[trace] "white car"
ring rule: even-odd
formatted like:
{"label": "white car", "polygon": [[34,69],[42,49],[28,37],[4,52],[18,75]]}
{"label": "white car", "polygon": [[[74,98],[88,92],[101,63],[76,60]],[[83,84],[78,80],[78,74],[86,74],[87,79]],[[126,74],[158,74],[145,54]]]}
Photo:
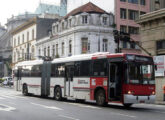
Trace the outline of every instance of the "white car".
{"label": "white car", "polygon": [[13,81],[12,77],[5,77],[1,78],[4,79],[3,85],[13,85]]}

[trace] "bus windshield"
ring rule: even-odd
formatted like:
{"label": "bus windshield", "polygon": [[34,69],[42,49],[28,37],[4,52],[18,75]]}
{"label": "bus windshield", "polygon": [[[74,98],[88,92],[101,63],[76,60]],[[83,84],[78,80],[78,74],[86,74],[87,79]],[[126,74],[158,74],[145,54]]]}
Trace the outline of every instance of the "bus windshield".
{"label": "bus windshield", "polygon": [[129,63],[128,66],[128,80],[130,84],[155,84],[154,75],[154,65],[149,64],[145,64],[139,63],[135,62],[137,63]]}

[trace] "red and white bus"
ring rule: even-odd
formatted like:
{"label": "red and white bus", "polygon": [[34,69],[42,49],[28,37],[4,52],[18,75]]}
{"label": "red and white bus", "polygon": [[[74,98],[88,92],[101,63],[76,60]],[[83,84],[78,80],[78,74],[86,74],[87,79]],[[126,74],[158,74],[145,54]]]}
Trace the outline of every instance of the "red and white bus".
{"label": "red and white bus", "polygon": [[102,106],[109,102],[116,102],[121,103],[127,107],[133,104],[138,103],[154,103],[155,99],[155,89],[154,64],[153,57],[134,54],[128,54],[120,53],[116,54],[102,53],[96,53],[94,54],[90,54],[73,56],[64,58],[60,58],[49,61],[38,60],[21,62],[16,65],[14,70],[15,74],[15,86],[17,87],[21,86],[22,92],[25,95],[32,94],[42,96],[54,97],[56,101],[57,100],[61,100],[64,98],[71,98],[77,100],[95,100],[98,105]]}

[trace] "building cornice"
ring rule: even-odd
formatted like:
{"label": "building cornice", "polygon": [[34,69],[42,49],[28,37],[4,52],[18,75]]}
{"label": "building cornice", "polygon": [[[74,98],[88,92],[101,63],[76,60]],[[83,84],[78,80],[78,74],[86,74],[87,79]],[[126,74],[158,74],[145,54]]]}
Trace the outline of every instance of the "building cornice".
{"label": "building cornice", "polygon": [[37,18],[38,17],[35,17],[29,20],[23,24],[19,26],[15,29],[12,31],[11,32],[12,35],[14,35],[30,27],[35,24],[36,24]]}
{"label": "building cornice", "polygon": [[152,21],[158,19],[165,18],[165,9],[161,9],[153,12],[150,12],[140,16],[140,17],[137,21],[136,19],[136,23],[141,24],[145,23],[146,22]]}

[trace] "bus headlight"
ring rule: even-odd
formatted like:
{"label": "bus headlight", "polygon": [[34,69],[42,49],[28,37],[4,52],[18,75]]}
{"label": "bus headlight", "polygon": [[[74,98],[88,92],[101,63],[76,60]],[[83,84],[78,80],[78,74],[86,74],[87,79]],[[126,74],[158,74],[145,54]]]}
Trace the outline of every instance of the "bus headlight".
{"label": "bus headlight", "polygon": [[152,91],[152,95],[155,95],[155,91]]}
{"label": "bus headlight", "polygon": [[129,90],[127,93],[130,95],[134,94],[134,92]]}

